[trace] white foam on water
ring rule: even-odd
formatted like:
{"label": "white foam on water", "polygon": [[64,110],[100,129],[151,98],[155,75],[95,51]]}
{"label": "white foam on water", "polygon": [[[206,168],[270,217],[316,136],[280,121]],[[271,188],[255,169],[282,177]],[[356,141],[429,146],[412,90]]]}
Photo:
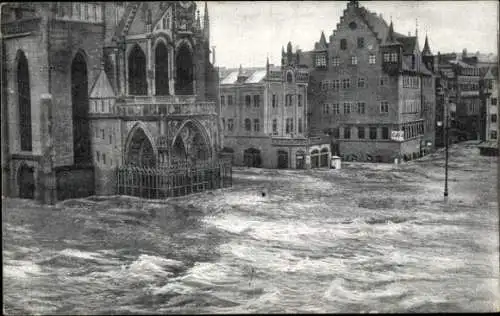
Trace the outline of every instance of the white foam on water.
{"label": "white foam on water", "polygon": [[227,213],[217,217],[204,218],[204,222],[213,225],[219,229],[232,233],[236,234],[240,234],[244,232],[259,226],[260,222],[255,220],[250,220],[231,213]]}
{"label": "white foam on water", "polygon": [[5,277],[16,279],[27,279],[35,276],[39,276],[43,273],[41,267],[32,261],[24,260],[8,260],[4,261],[3,272]]}
{"label": "white foam on water", "polygon": [[170,282],[154,290],[153,290],[152,294],[155,295],[173,294],[184,295],[192,294],[194,292],[194,288],[191,286],[178,282],[171,282],[170,280]]}
{"label": "white foam on water", "polygon": [[95,252],[91,252],[83,251],[75,249],[65,249],[61,251],[58,254],[69,257],[74,257],[83,259],[94,260],[101,258],[101,254]]}
{"label": "white foam on water", "polygon": [[158,278],[165,278],[169,277],[173,275],[172,268],[179,268],[184,265],[182,262],[175,260],[149,255],[142,254],[128,267],[128,271],[130,275],[135,277],[142,278],[150,280],[154,280]]}
{"label": "white foam on water", "polygon": [[346,281],[341,277],[337,277],[332,281],[328,287],[324,292],[323,297],[328,300],[336,301],[341,302],[363,302],[365,299],[365,295],[359,291],[347,289],[346,285]]}

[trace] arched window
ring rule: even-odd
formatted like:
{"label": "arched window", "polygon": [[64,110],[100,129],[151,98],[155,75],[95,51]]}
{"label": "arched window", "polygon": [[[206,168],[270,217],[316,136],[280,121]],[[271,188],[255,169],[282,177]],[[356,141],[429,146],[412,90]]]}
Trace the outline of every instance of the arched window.
{"label": "arched window", "polygon": [[288,83],[292,83],[293,81],[293,73],[291,72],[287,72],[287,81]]}
{"label": "arched window", "polygon": [[176,56],[176,74],[175,91],[177,95],[190,95],[194,94],[194,87],[193,83],[194,79],[193,58],[191,50],[186,43],[182,43],[180,47],[178,48]]}
{"label": "arched window", "polygon": [[169,63],[168,56],[168,51],[166,46],[163,42],[159,42],[155,50],[155,83],[156,95],[169,95],[169,86],[168,67]]}
{"label": "arched window", "polygon": [[146,65],[146,57],[144,53],[141,48],[137,45],[135,45],[129,54],[128,61],[128,72],[129,94],[132,95],[147,95]]}
{"label": "arched window", "polygon": [[318,150],[317,151],[316,149],[311,152],[311,168],[318,168],[319,166],[319,158],[320,154]]}
{"label": "arched window", "polygon": [[296,169],[304,169],[305,167],[305,155],[304,151],[299,150],[296,154]]}
{"label": "arched window", "polygon": [[89,110],[88,87],[88,78],[86,61],[81,53],[77,53],[72,63],[71,70],[71,81],[72,103],[73,133],[73,143],[74,163],[90,163],[92,158],[91,154],[90,133],[90,126],[88,116]]}
{"label": "arched window", "polygon": [[32,135],[31,112],[31,99],[30,92],[31,94],[28,63],[24,52],[19,51],[18,55],[17,74],[17,91],[18,99],[19,121],[20,145],[22,151],[32,151]]}

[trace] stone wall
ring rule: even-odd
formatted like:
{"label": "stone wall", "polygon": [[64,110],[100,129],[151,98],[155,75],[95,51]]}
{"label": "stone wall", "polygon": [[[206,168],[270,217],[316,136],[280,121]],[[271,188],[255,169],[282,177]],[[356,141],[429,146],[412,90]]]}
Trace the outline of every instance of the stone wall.
{"label": "stone wall", "polygon": [[59,201],[72,198],[80,198],[89,196],[95,194],[94,185],[94,168],[92,167],[81,168],[67,167],[61,167],[56,169],[57,189],[57,199]]}

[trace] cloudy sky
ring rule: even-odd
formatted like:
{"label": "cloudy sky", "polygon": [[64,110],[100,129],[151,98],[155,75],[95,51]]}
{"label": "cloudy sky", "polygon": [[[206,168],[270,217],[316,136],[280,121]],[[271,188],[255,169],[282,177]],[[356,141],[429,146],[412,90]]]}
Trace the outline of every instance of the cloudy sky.
{"label": "cloudy sky", "polygon": [[[225,67],[238,67],[241,63],[244,67],[257,66],[264,66],[268,55],[271,63],[280,64],[281,47],[291,41],[293,46],[306,50],[312,50],[323,29],[327,39],[334,29],[347,5],[347,1],[278,1],[264,1],[260,2],[246,1],[209,1],[208,5],[211,25],[211,45],[216,47],[216,64]],[[360,1],[360,5],[377,14],[381,14],[388,23],[392,17],[396,32],[415,35],[417,18],[419,27],[419,41],[422,49],[427,29],[432,52],[461,52],[463,48],[467,48],[468,52],[497,53],[498,1]],[[202,15],[204,2],[197,2]]]}

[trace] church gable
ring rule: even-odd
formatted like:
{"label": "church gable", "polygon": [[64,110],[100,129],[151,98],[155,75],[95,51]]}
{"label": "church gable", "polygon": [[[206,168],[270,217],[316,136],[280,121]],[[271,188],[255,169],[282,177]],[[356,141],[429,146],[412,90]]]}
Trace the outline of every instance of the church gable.
{"label": "church gable", "polygon": [[161,12],[163,12],[164,13],[155,19],[155,25],[153,30],[155,31],[166,30],[172,30],[173,28],[173,8],[174,7],[170,6]]}
{"label": "church gable", "polygon": [[[329,37],[330,42],[328,46],[329,50],[334,53],[345,51],[347,52],[358,47],[358,38],[363,38],[363,47],[367,47],[369,49],[375,49],[378,45],[378,39],[373,29],[361,15],[362,11],[361,9],[353,6],[348,6],[338,24],[336,30],[334,30],[333,35]],[[341,45],[341,40],[345,40],[345,44]],[[346,44],[346,48],[340,47]]]}
{"label": "church gable", "polygon": [[147,24],[151,25],[152,19],[152,13],[151,4],[147,2],[142,2],[137,9],[130,25],[127,35],[136,35],[148,33],[150,32],[147,28]]}
{"label": "church gable", "polygon": [[92,99],[109,98],[115,97],[115,94],[107,76],[104,70],[101,70],[99,75],[91,90],[90,97],[88,98]]}

